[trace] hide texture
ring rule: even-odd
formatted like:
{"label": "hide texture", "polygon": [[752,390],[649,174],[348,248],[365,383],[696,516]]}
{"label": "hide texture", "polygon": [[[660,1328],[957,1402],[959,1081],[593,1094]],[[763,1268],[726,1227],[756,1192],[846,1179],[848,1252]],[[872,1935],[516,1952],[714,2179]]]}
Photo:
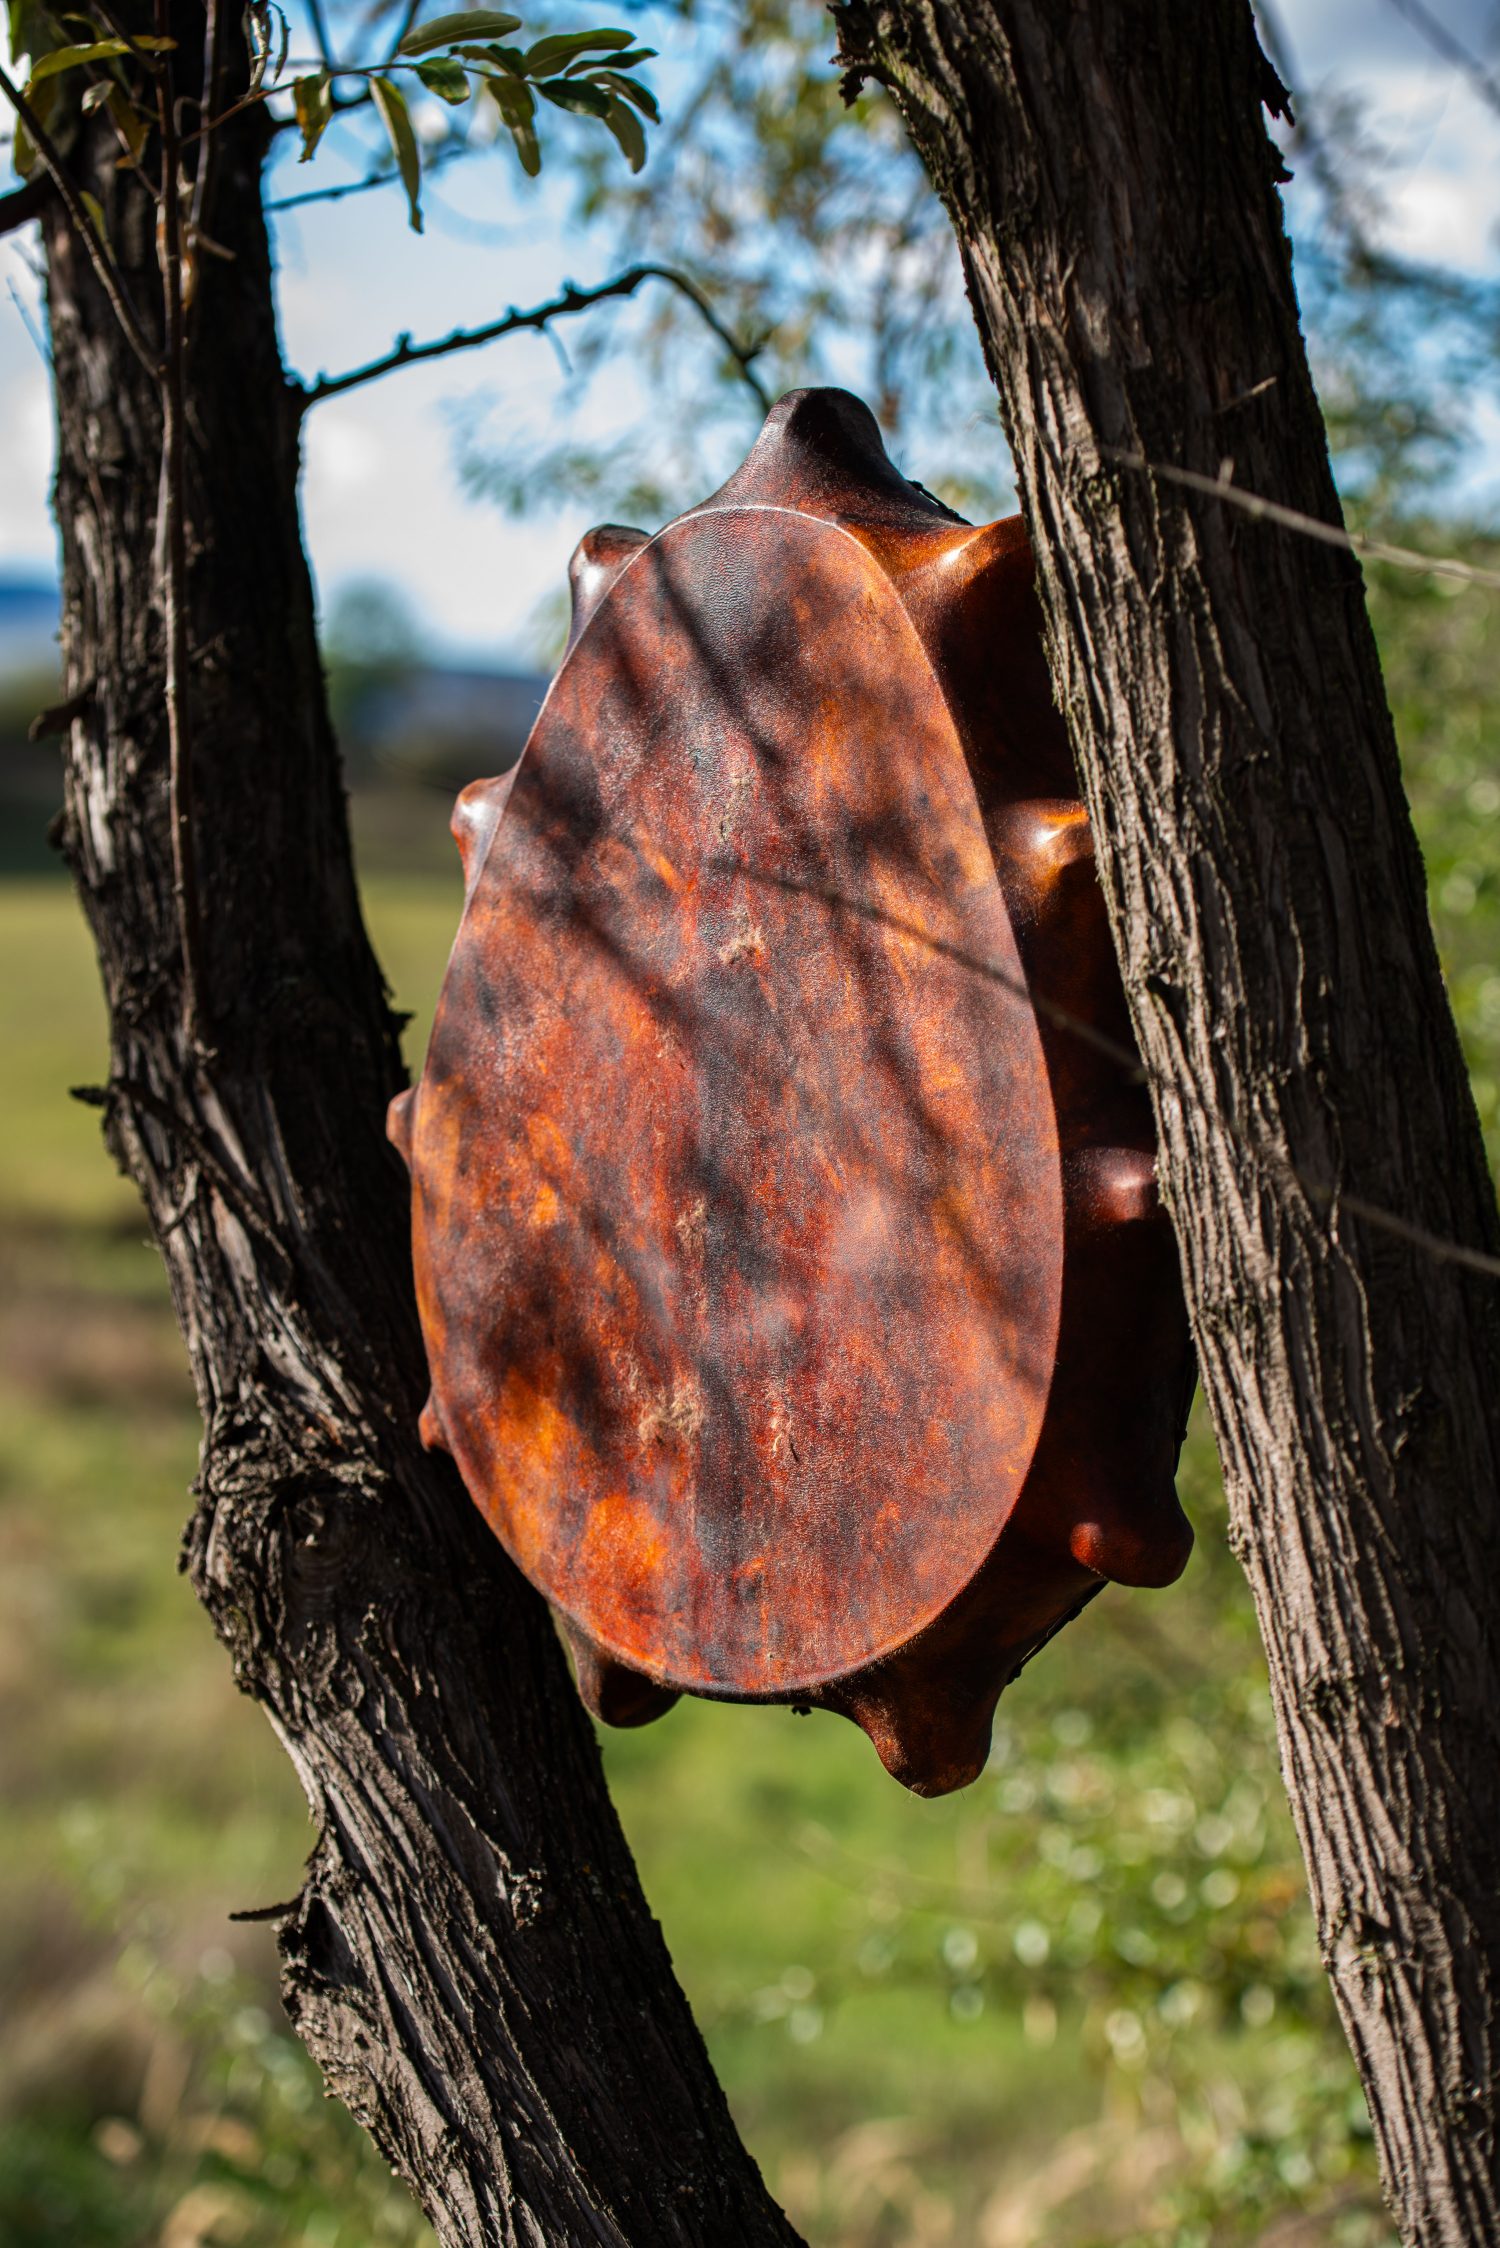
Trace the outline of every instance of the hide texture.
{"label": "hide texture", "polygon": [[454,817],[468,891],[420,1085],[393,1104],[390,1129],[411,1170],[416,1281],[433,1382],[422,1433],[451,1452],[477,1505],[565,1624],[585,1699],[611,1723],[645,1722],[682,1693],[833,1708],[857,1722],[898,1779],[927,1795],[965,1784],[982,1768],[999,1690],[1105,1580],[1156,1586],[1180,1573],[1191,1539],[1172,1482],[1193,1371],[1172,1235],[1156,1197],[1152,1129],[1064,729],[1052,701],[1027,538],[1018,518],[973,529],[897,474],[863,405],[827,389],[783,398],[731,481],[656,536],[606,527],[577,550],[570,646],[518,765],[463,792]]}

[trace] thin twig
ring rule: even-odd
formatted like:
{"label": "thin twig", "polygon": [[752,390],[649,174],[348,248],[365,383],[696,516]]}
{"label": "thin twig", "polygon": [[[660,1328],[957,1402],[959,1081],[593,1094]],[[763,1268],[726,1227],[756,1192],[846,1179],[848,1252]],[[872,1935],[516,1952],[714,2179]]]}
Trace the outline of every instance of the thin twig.
{"label": "thin twig", "polygon": [[94,11],[103,18],[110,32],[122,41],[133,58],[144,67],[154,72],[161,68],[161,57],[152,55],[139,47],[126,26],[110,4],[110,0],[94,0]]}
{"label": "thin twig", "polygon": [[148,1085],[134,1078],[115,1076],[104,1085],[77,1085],[70,1088],[70,1096],[84,1105],[108,1111],[122,1101],[149,1116],[190,1149],[239,1218],[291,1267],[292,1254],[278,1232],[276,1222],[256,1183],[229,1157],[204,1128],[174,1108]]}
{"label": "thin twig", "polygon": [[[205,0],[205,19],[202,98],[200,117],[212,114],[217,100],[220,69],[219,46],[221,16],[218,0]],[[216,142],[212,133],[202,139],[197,160],[190,214],[193,252],[197,256],[198,236],[208,227],[210,183],[215,167]]]}
{"label": "thin twig", "polygon": [[256,88],[232,103],[229,108],[217,115],[204,115],[196,131],[182,136],[179,146],[184,150],[209,136],[238,115],[251,108],[264,103],[273,89]]}
{"label": "thin twig", "polygon": [[[361,178],[305,191],[270,201],[265,206],[267,212],[275,214],[325,202],[333,202],[399,181],[399,173],[393,163],[384,159]],[[430,181],[466,152],[464,144],[454,143],[436,150],[431,160],[424,165],[424,191]]]}
{"label": "thin twig", "polygon": [[265,207],[269,213],[279,213],[322,203],[331,203],[398,181],[399,174],[393,165],[386,164],[355,180],[306,191],[268,202]]}
{"label": "thin twig", "polygon": [[331,73],[334,67],[327,27],[320,0],[307,0],[308,12],[315,42],[324,68]]}
{"label": "thin twig", "polygon": [[259,1923],[286,1919],[300,1910],[304,1901],[300,1892],[296,1897],[286,1901],[261,1907],[230,1911],[227,1915],[229,1921],[235,1923]]}
{"label": "thin twig", "polygon": [[[186,597],[185,452],[186,423],[182,219],[178,177],[179,143],[171,74],[163,70],[157,80],[161,162],[161,211],[160,256],[163,280],[165,351],[163,375],[163,449],[161,483],[161,586],[165,636],[166,705],[169,753],[169,796],[174,898],[182,950],[182,1029],[189,1054],[201,1050],[203,1014],[201,929],[196,860],[191,733],[186,705],[188,650]],[[156,0],[155,10],[159,33],[168,21],[169,0]]]}
{"label": "thin twig", "polygon": [[53,366],[52,354],[46,339],[35,323],[18,290],[14,278],[7,277],[7,293],[18,316],[27,334],[43,363],[50,372]]}
{"label": "thin twig", "polygon": [[98,680],[92,675],[82,687],[62,701],[46,708],[34,716],[27,728],[27,742],[34,743],[63,734],[95,704]]}
{"label": "thin twig", "polygon": [[1101,447],[1106,458],[1230,504],[1254,518],[1271,522],[1332,546],[1394,566],[1500,590],[1500,573],[1448,557],[1434,557],[1353,532],[1245,491],[1225,479],[1150,460],[1138,453],[1112,447]]}
{"label": "thin twig", "polygon": [[710,861],[713,871],[733,874],[792,895],[807,897],[912,939],[951,963],[992,983],[1026,1003],[1034,1012],[1117,1064],[1137,1082],[1154,1084],[1160,1092],[1183,1100],[1254,1160],[1319,1206],[1347,1211],[1373,1228],[1418,1248],[1438,1262],[1458,1266],[1492,1278],[1500,1278],[1500,1258],[1451,1240],[1345,1190],[1308,1179],[1275,1150],[1266,1147],[1193,1086],[1150,1070],[1137,1054],[1059,1004],[1032,990],[1025,980],[997,961],[977,956],[882,907],[824,886],[750,867],[733,860]]}
{"label": "thin twig", "polygon": [[1481,100],[1500,115],[1500,84],[1481,59],[1459,40],[1421,0],[1389,0],[1389,4],[1410,23],[1443,59],[1462,73]]}
{"label": "thin twig", "polygon": [[402,44],[412,29],[419,11],[421,0],[406,0],[399,26],[384,67],[389,67],[399,54]]}
{"label": "thin twig", "polygon": [[541,331],[554,318],[580,313],[607,299],[632,296],[645,281],[656,279],[671,285],[692,304],[708,327],[730,352],[740,377],[754,395],[762,412],[769,411],[770,396],[750,365],[764,345],[743,345],[721,322],[696,284],[675,268],[642,263],[595,287],[582,290],[567,282],[558,297],[524,312],[512,307],[502,318],[479,328],[454,331],[446,337],[416,344],[403,335],[393,350],[381,358],[335,377],[321,376],[303,393],[302,412],[328,397],[343,393],[403,367],[473,348],[523,330]]}
{"label": "thin twig", "polygon": [[57,149],[25,97],[4,68],[0,66],[0,88],[28,134],[67,211],[70,221],[84,246],[127,342],[147,372],[157,379],[160,375],[159,360],[149,343],[114,260],[81,199],[80,193],[63,165]]}

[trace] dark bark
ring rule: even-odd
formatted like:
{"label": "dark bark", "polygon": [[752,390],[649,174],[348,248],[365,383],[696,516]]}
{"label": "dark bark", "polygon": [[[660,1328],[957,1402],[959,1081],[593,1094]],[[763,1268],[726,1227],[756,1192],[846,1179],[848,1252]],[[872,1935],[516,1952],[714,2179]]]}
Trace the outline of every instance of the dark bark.
{"label": "dark bark", "polygon": [[[296,508],[298,405],[279,362],[259,188],[267,127],[253,112],[224,134],[211,232],[235,257],[204,260],[187,373],[187,657],[184,708],[200,919],[201,1055],[184,1041],[180,902],[174,900],[163,615],[155,595],[162,412],[157,387],[131,354],[59,204],[47,206],[46,240],[57,393],[67,689],[80,695],[68,737],[65,842],[97,943],[113,1026],[107,1136],[145,1197],[189,1350],[206,1430],[184,1561],[249,1691],[267,1708],[305,1787],[318,1836],[303,1889],[280,1926],[287,2006],[328,2080],[412,2184],[446,2243],[792,2243],[739,2141],[637,1880],[547,1613],[507,1564],[443,1459],[420,1451],[414,1426],[426,1379],[409,1278],[405,1175],[382,1137],[385,1102],[404,1080],[394,1020],[361,923]],[[152,205],[102,141],[83,138],[72,159],[106,207],[110,237],[144,323],[162,333]]]}
{"label": "dark bark", "polygon": [[1374,1224],[1356,1201],[1483,1254],[1498,1246],[1494,1197],[1438,963],[1359,571],[1352,558],[1120,465],[1127,453],[1215,475],[1226,455],[1244,488],[1335,524],[1340,516],[1301,337],[1263,104],[1280,92],[1257,47],[1247,0],[962,0],[881,0],[839,9],[845,61],[889,86],[954,221],[1037,549],[1055,682],[1075,742],[1139,1042],[1155,1081],[1163,1162],[1232,1510],[1268,1649],[1286,1776],[1307,1860],[1322,1950],[1371,2103],[1389,2197],[1408,2241],[1467,2248],[1500,2240],[1496,2004],[1500,1993],[1499,1296],[1495,1282]]}

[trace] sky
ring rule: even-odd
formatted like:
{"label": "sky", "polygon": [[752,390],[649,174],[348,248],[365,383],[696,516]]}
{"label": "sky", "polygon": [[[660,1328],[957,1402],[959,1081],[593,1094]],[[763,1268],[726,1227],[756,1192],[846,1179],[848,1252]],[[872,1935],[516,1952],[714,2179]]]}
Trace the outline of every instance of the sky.
{"label": "sky", "polygon": [[[304,513],[309,547],[325,610],[353,583],[377,577],[400,591],[436,650],[452,660],[497,665],[528,659],[534,613],[561,578],[588,516],[569,509],[517,523],[463,492],[455,461],[454,420],[481,406],[541,427],[563,376],[548,341],[524,335],[382,381],[317,407],[307,420]],[[518,189],[514,168],[499,150],[431,199],[426,235],[410,233],[399,196],[389,191],[285,215],[276,223],[284,352],[303,377],[358,364],[388,348],[397,332],[432,336],[550,296],[563,276],[583,283],[603,277],[605,248],[563,222],[555,196]],[[1489,275],[1500,273],[1500,119],[1403,17],[1400,0],[1277,0],[1276,11],[1300,81],[1317,95],[1340,89],[1361,98],[1389,155],[1385,241],[1395,250]],[[46,506],[52,456],[50,410],[31,246],[25,234],[0,240],[0,572],[55,570],[55,541]],[[1472,48],[1500,58],[1500,0],[1425,0],[1432,11]],[[1500,486],[1500,412],[1486,422],[1485,480]],[[308,184],[314,171],[284,167],[282,194]],[[618,395],[601,403],[616,414],[647,403]],[[342,174],[338,158],[316,167],[319,185]],[[1304,188],[1287,189],[1294,230]]]}

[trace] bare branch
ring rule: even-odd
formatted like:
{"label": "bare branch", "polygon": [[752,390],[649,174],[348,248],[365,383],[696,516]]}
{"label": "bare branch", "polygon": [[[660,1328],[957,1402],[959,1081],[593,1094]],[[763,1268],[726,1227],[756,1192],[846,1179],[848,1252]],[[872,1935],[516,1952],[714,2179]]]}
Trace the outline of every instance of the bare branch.
{"label": "bare branch", "polygon": [[[186,588],[186,423],[183,211],[178,191],[180,145],[170,72],[163,70],[156,77],[161,155],[160,206],[163,216],[160,252],[163,286],[165,350],[162,383],[163,417],[160,536],[162,613],[165,630],[165,694],[168,731],[173,888],[182,948],[182,1008],[184,1039],[190,1055],[200,1050],[203,1015],[202,947],[193,796],[192,733],[186,704],[188,660]],[[169,0],[154,0],[158,36],[166,36]],[[203,178],[211,143],[206,139],[199,153],[199,178]],[[211,68],[205,97],[212,99]]]}
{"label": "bare branch", "polygon": [[522,330],[543,331],[553,319],[583,312],[606,299],[631,297],[648,280],[660,280],[677,290],[693,307],[733,359],[740,377],[764,414],[772,400],[751,366],[764,344],[741,342],[721,321],[696,283],[675,268],[641,263],[597,287],[580,289],[568,281],[557,298],[525,311],[511,307],[502,318],[479,328],[455,330],[445,337],[418,344],[403,335],[388,355],[335,377],[321,376],[303,393],[302,410],[406,366],[482,345]]}
{"label": "bare branch", "polygon": [[1209,476],[1172,465],[1152,462],[1135,452],[1103,447],[1107,457],[1123,465],[1223,501],[1250,515],[1369,559],[1411,570],[1500,590],[1500,573],[1448,557],[1436,557],[1395,545],[1323,521],[1240,489],[1226,478]]}
{"label": "bare branch", "polygon": [[1435,52],[1464,76],[1480,99],[1500,115],[1500,82],[1482,60],[1460,41],[1425,4],[1425,0],[1389,0],[1389,4],[1418,31]]}
{"label": "bare branch", "polygon": [[[268,213],[278,213],[326,202],[333,202],[399,181],[399,173],[391,162],[383,160],[361,178],[305,191],[268,202],[265,207]],[[463,143],[454,143],[438,149],[430,161],[424,164],[424,185],[465,152]]]}
{"label": "bare branch", "polygon": [[335,202],[397,181],[398,175],[393,166],[384,165],[355,180],[306,191],[271,201],[266,206],[268,213],[279,213],[318,204]]}
{"label": "bare branch", "polygon": [[393,62],[399,53],[403,42],[413,27],[420,7],[420,0],[406,0],[396,34],[391,46],[386,66]]}
{"label": "bare branch", "polygon": [[[205,19],[202,106],[200,116],[212,113],[217,104],[220,69],[220,0],[205,0]],[[211,134],[205,138],[199,151],[193,187],[190,217],[190,247],[196,255],[197,237],[209,224],[211,179],[215,166],[215,142]]]}
{"label": "bare branch", "polygon": [[320,0],[307,0],[308,11],[315,42],[324,67],[331,72],[334,67],[327,26]]}
{"label": "bare branch", "polygon": [[147,339],[111,253],[91,219],[78,190],[63,165],[57,149],[29,103],[4,68],[0,66],[0,89],[28,134],[67,211],[71,223],[84,246],[122,330],[133,352],[154,380],[160,376],[159,362]]}

